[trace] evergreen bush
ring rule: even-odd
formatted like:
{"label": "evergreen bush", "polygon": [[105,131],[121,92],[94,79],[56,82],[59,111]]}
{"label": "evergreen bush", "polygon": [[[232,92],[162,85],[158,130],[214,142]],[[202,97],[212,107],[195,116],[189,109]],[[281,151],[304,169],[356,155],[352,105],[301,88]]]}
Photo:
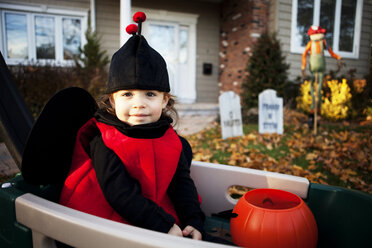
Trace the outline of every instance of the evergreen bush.
{"label": "evergreen bush", "polygon": [[89,91],[95,98],[99,96],[103,93],[106,83],[107,77],[107,72],[106,67],[109,62],[109,59],[105,51],[101,49],[100,40],[96,32],[91,29],[89,24],[85,35],[87,43],[81,48],[80,46],[78,55],[75,59],[77,74],[80,75],[80,80],[82,87]]}
{"label": "evergreen bush", "polygon": [[278,96],[283,97],[285,92],[285,89],[289,83],[287,70],[289,69],[289,65],[285,63],[285,57],[282,53],[280,44],[275,34],[270,35],[267,33],[263,33],[255,44],[250,58],[247,64],[246,70],[248,73],[242,84],[242,102],[244,113],[246,113],[248,109],[258,106],[258,95],[264,90],[269,88],[276,90]]}
{"label": "evergreen bush", "polygon": [[102,51],[100,43],[100,39],[95,31],[93,31],[89,26],[85,34],[86,39],[87,43],[82,47],[84,48],[79,47],[79,53],[75,60],[77,67],[88,69],[100,68],[104,68],[109,62],[109,59],[107,55],[106,56],[106,51]]}

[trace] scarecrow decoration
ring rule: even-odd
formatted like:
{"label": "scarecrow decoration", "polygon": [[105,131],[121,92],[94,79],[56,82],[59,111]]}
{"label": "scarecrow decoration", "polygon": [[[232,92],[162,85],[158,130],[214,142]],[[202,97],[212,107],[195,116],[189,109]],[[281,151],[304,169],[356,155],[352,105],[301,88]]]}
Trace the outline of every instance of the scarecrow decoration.
{"label": "scarecrow decoration", "polygon": [[[310,41],[308,43],[302,56],[302,66],[301,68],[303,77],[306,78],[306,74],[305,70],[307,59],[307,55],[310,51],[310,58],[309,62],[311,75],[311,87],[310,87],[312,99],[312,103],[309,121],[309,126],[310,128],[314,127],[314,134],[318,133],[317,132],[317,124],[318,120],[317,115],[321,108],[321,94],[322,86],[324,75],[326,68],[324,53],[324,49],[326,48],[331,56],[338,60],[338,67],[340,68],[342,64],[341,61],[341,57],[333,52],[331,48],[327,44],[324,38],[325,32],[327,31],[319,26],[313,25],[309,28],[307,33],[310,37]],[[316,82],[318,86],[318,89],[313,89]]]}

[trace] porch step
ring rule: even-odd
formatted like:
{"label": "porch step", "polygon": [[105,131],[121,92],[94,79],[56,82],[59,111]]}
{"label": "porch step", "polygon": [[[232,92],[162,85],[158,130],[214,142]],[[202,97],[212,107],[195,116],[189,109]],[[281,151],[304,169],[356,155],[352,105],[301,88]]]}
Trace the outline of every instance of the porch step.
{"label": "porch step", "polygon": [[179,115],[179,119],[175,127],[177,131],[180,135],[190,135],[201,131],[204,129],[212,127],[217,118],[219,114],[219,108],[218,104],[214,103],[195,103],[193,104],[176,104],[176,108]]}
{"label": "porch step", "polygon": [[176,108],[180,117],[193,116],[213,116],[217,117],[219,113],[219,105],[216,103],[195,103],[191,104],[176,104]]}

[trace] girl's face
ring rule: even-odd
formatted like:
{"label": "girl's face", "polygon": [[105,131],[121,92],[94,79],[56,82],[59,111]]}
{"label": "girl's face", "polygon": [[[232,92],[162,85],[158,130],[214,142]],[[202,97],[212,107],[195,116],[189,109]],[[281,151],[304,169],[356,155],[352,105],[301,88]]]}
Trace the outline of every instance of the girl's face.
{"label": "girl's face", "polygon": [[169,98],[169,94],[162,92],[154,90],[120,90],[110,95],[110,102],[115,111],[117,118],[122,121],[132,126],[140,124],[146,124],[158,121],[162,113],[162,111],[166,106],[168,102]]}

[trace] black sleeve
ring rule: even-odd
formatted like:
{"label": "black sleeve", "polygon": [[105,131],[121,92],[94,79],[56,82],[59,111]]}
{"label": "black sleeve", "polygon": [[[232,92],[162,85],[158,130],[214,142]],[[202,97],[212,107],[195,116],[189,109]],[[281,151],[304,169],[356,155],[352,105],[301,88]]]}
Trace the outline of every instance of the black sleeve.
{"label": "black sleeve", "polygon": [[199,198],[196,188],[193,181],[190,176],[190,171],[189,167],[188,160],[182,151],[180,158],[178,166],[174,176],[168,189],[168,193],[174,205],[179,218],[182,224],[181,227],[182,229],[188,225],[192,226],[201,232],[204,237],[204,231],[203,227],[205,218],[205,216],[200,207]]}
{"label": "black sleeve", "polygon": [[181,139],[182,147],[183,151],[187,161],[189,167],[191,166],[192,158],[192,150],[191,146],[187,140],[181,136],[179,136],[180,141]]}
{"label": "black sleeve", "polygon": [[95,170],[98,182],[103,193],[110,206],[121,216],[133,225],[149,229],[166,233],[168,232],[175,222],[174,217],[166,212],[154,202],[142,195],[141,188],[139,182],[130,176],[120,158],[111,150],[105,146],[101,136],[97,136],[91,143],[90,146],[92,163]]}

